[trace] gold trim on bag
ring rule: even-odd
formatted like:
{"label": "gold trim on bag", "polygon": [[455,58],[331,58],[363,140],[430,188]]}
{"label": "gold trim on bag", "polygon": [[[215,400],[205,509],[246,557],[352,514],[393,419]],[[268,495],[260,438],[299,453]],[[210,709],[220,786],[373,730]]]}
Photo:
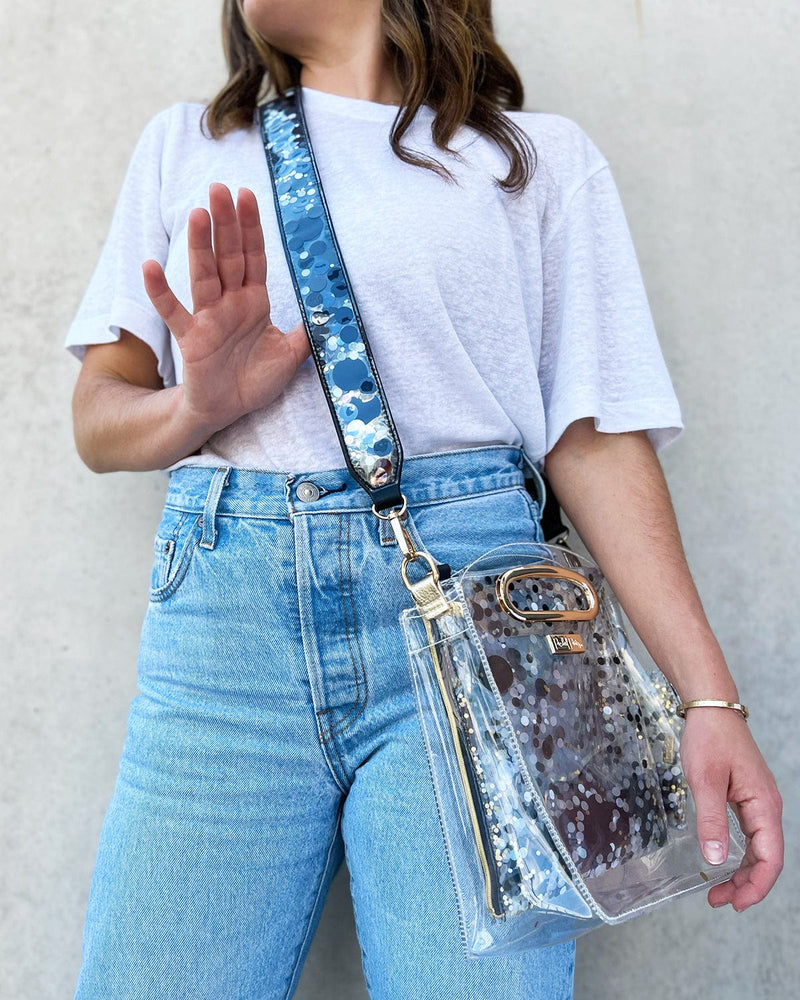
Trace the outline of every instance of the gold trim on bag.
{"label": "gold trim on bag", "polygon": [[483,871],[487,906],[493,917],[501,918],[504,913],[496,911],[492,897],[492,877],[490,871],[490,864],[485,852],[481,830],[462,752],[459,736],[459,726],[444,681],[443,673],[436,650],[436,639],[429,621],[425,619],[425,626],[429,642],[429,648],[435,667],[435,672],[451,733],[452,741],[458,764],[473,832],[473,837]]}
{"label": "gold trim on bag", "polygon": [[[588,579],[579,573],[562,567],[545,564],[534,564],[529,566],[515,568],[507,571],[498,578],[496,586],[497,599],[503,611],[511,617],[522,622],[587,621],[597,618],[599,608],[599,600],[595,589]],[[510,585],[522,579],[561,579],[569,581],[581,589],[588,604],[587,609],[573,609],[521,610],[512,603],[509,593]]]}

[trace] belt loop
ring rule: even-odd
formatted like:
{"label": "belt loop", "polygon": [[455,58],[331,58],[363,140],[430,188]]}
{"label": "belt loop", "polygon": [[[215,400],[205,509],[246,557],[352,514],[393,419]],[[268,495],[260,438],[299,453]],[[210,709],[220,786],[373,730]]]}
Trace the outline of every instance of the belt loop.
{"label": "belt loop", "polygon": [[215,525],[216,513],[220,496],[223,489],[229,482],[231,467],[219,467],[213,474],[208,490],[202,517],[202,533],[199,545],[206,549],[214,549],[218,534]]}
{"label": "belt loop", "polygon": [[532,477],[536,485],[537,499],[540,514],[544,511],[547,495],[545,484],[541,473],[534,463],[529,459],[524,450],[521,451],[524,464],[528,466],[532,473]]}
{"label": "belt loop", "polygon": [[295,476],[291,474],[288,474],[285,481],[284,488],[284,495],[287,506],[290,519],[292,519],[294,514],[296,513],[293,502],[292,493],[292,487],[295,480]]}

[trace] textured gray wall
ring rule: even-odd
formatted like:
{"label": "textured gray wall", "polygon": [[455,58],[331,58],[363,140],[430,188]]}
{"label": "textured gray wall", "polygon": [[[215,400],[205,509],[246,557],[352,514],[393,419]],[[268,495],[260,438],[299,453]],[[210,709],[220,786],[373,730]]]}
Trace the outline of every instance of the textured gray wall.
{"label": "textured gray wall", "polygon": [[[627,1000],[662,989],[675,998],[781,998],[791,995],[800,971],[792,919],[797,892],[797,808],[790,752],[796,729],[798,617],[795,609],[798,507],[798,265],[800,137],[796,126],[798,7],[795,0],[666,2],[495,0],[499,34],[526,78],[529,108],[559,112],[577,120],[611,161],[629,218],[657,325],[689,429],[663,457],[692,567],[712,621],[753,715],[752,727],[787,799],[788,867],[768,902],[744,914],[712,911],[699,896],[613,931],[599,931],[580,942],[576,990],[578,1000]],[[148,117],[174,101],[209,98],[223,79],[218,0],[170,5],[156,0],[43,2],[2,7],[3,258],[0,279],[6,333],[2,341],[2,637],[3,856],[2,997],[6,1000],[60,1000],[71,995],[79,963],[82,921],[101,820],[112,789],[135,680],[135,662],[154,532],[165,487],[160,474],[95,476],[79,462],[72,443],[69,401],[78,366],[59,346],[97,258],[132,147]],[[335,882],[297,994],[303,999],[352,1000],[365,996],[344,868]]]}

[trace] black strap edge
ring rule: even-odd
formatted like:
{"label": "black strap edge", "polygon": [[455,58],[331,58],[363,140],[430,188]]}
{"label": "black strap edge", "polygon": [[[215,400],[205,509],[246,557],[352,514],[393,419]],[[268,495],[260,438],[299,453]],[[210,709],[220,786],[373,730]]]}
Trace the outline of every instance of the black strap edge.
{"label": "black strap edge", "polygon": [[310,164],[326,223],[330,233],[337,264],[351,304],[355,323],[365,348],[373,378],[384,409],[388,429],[397,451],[397,460],[394,473],[389,482],[377,488],[368,483],[353,464],[325,378],[322,364],[313,336],[313,330],[306,305],[302,298],[298,276],[290,252],[276,180],[266,143],[264,149],[268,167],[281,240],[303,322],[324,395],[347,467],[353,477],[367,493],[379,511],[402,504],[401,478],[403,459],[402,445],[374,359],[334,228],[308,132],[300,94],[298,88],[289,88],[280,96],[259,105],[259,119],[262,138],[267,137],[266,116],[271,107],[296,111],[301,141],[308,152]]}

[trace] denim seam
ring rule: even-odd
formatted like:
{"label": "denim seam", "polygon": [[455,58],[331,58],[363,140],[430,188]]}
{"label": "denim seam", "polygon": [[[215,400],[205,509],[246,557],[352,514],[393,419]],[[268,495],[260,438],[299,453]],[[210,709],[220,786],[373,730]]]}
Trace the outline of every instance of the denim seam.
{"label": "denim seam", "polygon": [[[350,783],[348,777],[347,770],[339,747],[333,735],[330,734],[321,740],[323,747],[323,752],[325,752],[326,745],[332,747],[338,766],[339,774],[337,778],[337,783],[345,794],[348,791]],[[331,767],[335,766],[331,760]]]}
{"label": "denim seam", "polygon": [[[158,604],[162,603],[175,594],[183,582],[189,570],[200,541],[199,534],[191,545],[185,545],[176,562],[174,553],[170,565],[171,578],[162,586],[149,591],[148,599],[151,603]],[[198,515],[191,532],[196,532],[201,520],[201,515]],[[185,524],[186,520],[182,519],[181,524]]]}
{"label": "denim seam", "polygon": [[[301,638],[311,694],[312,706],[316,709],[318,696],[324,693],[321,684],[321,674],[316,668],[319,664],[318,648],[314,639],[312,652],[313,656],[309,655],[307,644],[310,634],[313,638],[313,629],[309,627],[301,596],[303,581],[301,577],[303,565],[302,560],[298,558],[297,545],[297,531],[305,532],[305,520],[300,517],[293,520],[293,557],[297,596],[297,608],[301,629]],[[319,711],[315,711],[315,722],[320,748],[329,771],[335,783],[342,793],[346,794],[348,790],[345,771],[343,765],[339,773],[326,745]],[[338,757],[338,748],[333,744],[336,752]]]}
{"label": "denim seam", "polygon": [[[343,723],[347,723],[350,718],[358,715],[363,708],[357,669],[351,646],[350,629],[345,599],[344,576],[344,567],[342,559],[342,521],[340,517],[338,525],[339,592],[342,611],[342,618],[353,670],[353,674],[356,692],[356,699],[354,705],[329,729],[328,738],[346,729],[347,725],[341,728]],[[352,588],[351,569],[348,550],[348,589],[350,593],[352,606]],[[348,519],[347,524],[347,543],[349,548],[349,531],[350,523]],[[322,712],[332,712],[332,709],[326,709]]]}
{"label": "denim seam", "polygon": [[363,711],[368,702],[368,683],[364,657],[360,641],[356,615],[356,606],[353,595],[352,548],[350,540],[351,526],[352,522],[348,518],[347,523],[347,544],[346,548],[347,556],[347,595],[349,599],[351,614],[353,641],[358,655],[358,664],[354,663],[354,672],[360,670],[363,683],[363,700],[358,712],[350,721],[348,728]]}
{"label": "denim seam", "polygon": [[[517,482],[507,485],[463,493],[445,495],[426,500],[409,500],[408,505],[409,510],[425,508],[447,502],[458,501],[498,494],[515,490],[524,489],[524,482]],[[367,507],[311,509],[303,512],[311,515],[344,514],[354,514],[371,512],[371,507]]]}
{"label": "denim seam", "polygon": [[169,537],[173,541],[175,542],[182,528],[189,516],[189,512],[182,511],[181,516],[177,521]]}
{"label": "denim seam", "polygon": [[534,500],[526,490],[524,490],[524,499],[526,502],[532,519],[538,526],[541,521],[541,512],[539,509],[538,501]]}
{"label": "denim seam", "polygon": [[[370,979],[368,967],[371,962],[371,957],[368,958],[367,952],[363,941],[367,939],[362,930],[361,917],[359,908],[353,905],[353,913],[356,932],[356,936],[361,955],[362,970],[368,991],[371,997],[372,993],[370,986]],[[351,900],[356,900],[356,888],[354,874],[348,862],[348,852],[347,845],[345,842],[345,860],[349,876],[349,883]]]}
{"label": "denim seam", "polygon": [[301,970],[301,958],[310,934],[314,916],[317,911],[326,876],[330,866],[333,850],[341,823],[342,815],[342,804],[340,803],[332,836],[328,848],[325,863],[321,871],[316,893],[306,923],[305,932],[295,958],[295,962],[290,975],[284,1000],[289,1000],[296,988],[298,975]]}
{"label": "denim seam", "polygon": [[[430,499],[409,501],[409,508],[424,508],[448,502],[487,496],[524,488],[524,482],[516,482],[506,485],[473,491],[442,495]],[[217,517],[228,517],[258,520],[277,520],[288,522],[299,512],[292,505],[290,510],[278,513],[238,512],[226,510],[217,510]],[[301,513],[310,515],[347,514],[355,514],[371,512],[371,506],[346,507],[314,509],[308,504]],[[191,506],[175,503],[167,503],[165,506],[172,510],[193,514],[202,513],[202,506]]]}
{"label": "denim seam", "polygon": [[[342,531],[342,519],[340,518],[337,525],[338,536],[337,543],[337,553],[339,564],[339,585],[340,601],[342,606],[345,631],[349,646],[349,631],[343,594]],[[327,728],[322,740],[323,744],[328,742],[335,733],[338,723],[333,723]],[[317,718],[332,714],[335,709],[328,707],[316,711]],[[353,669],[356,691],[356,698],[355,707],[357,708],[360,700],[358,679]],[[342,767],[343,776],[346,777],[344,765],[335,742],[334,747]],[[339,722],[346,721],[354,710],[352,706]]]}
{"label": "denim seam", "polygon": [[447,503],[489,496],[522,489],[524,490],[524,486],[522,482],[516,482],[508,485],[470,492],[469,493],[449,494],[432,500],[419,502],[409,502],[409,509],[427,507],[437,505],[441,503]]}
{"label": "denim seam", "polygon": [[[170,576],[177,552],[177,539],[184,524],[189,516],[187,512],[180,512],[181,514],[168,537],[163,539],[156,539],[162,543],[159,547],[158,555],[161,563],[160,570],[160,581],[157,587],[151,589],[154,591],[159,591],[166,587],[170,581]],[[169,553],[168,561],[163,554],[166,544],[172,542],[172,548]]]}
{"label": "denim seam", "polygon": [[[347,532],[346,544],[347,554],[347,591],[350,601],[352,620],[352,631],[353,637],[351,641],[351,627],[348,617],[344,583],[344,566],[342,560],[342,519],[339,519],[339,531],[338,550],[340,573],[339,589],[342,608],[342,616],[353,672],[356,694],[356,701],[347,712],[329,728],[325,741],[331,740],[335,736],[349,729],[365,708],[367,701],[367,684],[363,656],[358,640],[354,604],[352,592],[352,568],[350,550],[350,520],[346,520]],[[353,642],[355,642],[364,682],[364,690],[362,698],[358,667],[353,651]],[[323,709],[318,715],[333,711],[331,709]],[[347,775],[342,761],[343,773]]]}
{"label": "denim seam", "polygon": [[[217,510],[216,518],[225,518],[248,519],[256,521],[280,521],[286,524],[291,523],[292,515],[298,513],[294,510],[285,512],[278,514],[265,514],[246,512],[241,513]],[[181,506],[169,505],[169,509],[182,512],[188,514],[198,514],[202,515],[202,510],[198,507]]]}

